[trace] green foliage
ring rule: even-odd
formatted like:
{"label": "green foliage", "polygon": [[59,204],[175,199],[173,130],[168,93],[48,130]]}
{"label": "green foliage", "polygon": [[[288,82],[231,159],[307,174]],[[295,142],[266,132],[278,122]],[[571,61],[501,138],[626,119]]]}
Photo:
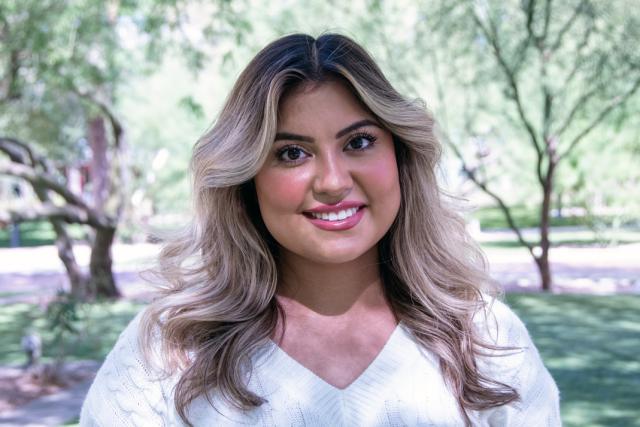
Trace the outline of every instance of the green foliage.
{"label": "green foliage", "polygon": [[65,343],[73,337],[78,335],[79,331],[77,325],[80,320],[78,310],[79,301],[70,294],[61,291],[57,293],[56,298],[47,305],[45,316],[49,330],[53,333],[53,338],[51,344],[57,352],[57,359],[62,360],[65,356]]}
{"label": "green foliage", "polygon": [[[503,213],[498,207],[484,207],[473,212],[473,217],[479,220],[482,229],[506,229],[508,226]],[[537,227],[539,219],[539,212],[526,206],[516,205],[511,208],[515,223],[520,227],[526,228]],[[575,217],[553,217],[551,226],[570,226],[585,225],[585,218]]]}
{"label": "green foliage", "polygon": [[[47,221],[37,221],[33,222],[23,223],[19,224],[20,236],[20,243],[22,247],[28,247],[54,244],[56,237],[52,225]],[[76,224],[66,227],[71,237],[76,240],[86,240],[85,230],[82,226]],[[0,229],[0,248],[6,247],[10,247],[10,232],[8,227]]]}
{"label": "green foliage", "polygon": [[[86,139],[87,120],[104,113],[99,103],[114,108],[122,94],[121,88],[134,79],[154,71],[167,53],[185,61],[193,74],[205,67],[210,47],[229,38],[241,43],[250,26],[235,10],[241,2],[184,0],[102,2],[98,0],[43,1],[37,0],[9,0],[0,4],[0,124],[0,135],[14,137],[31,144],[39,145],[46,155],[61,165],[75,165],[86,162],[91,155]],[[125,136],[130,122],[121,118],[120,110],[111,110],[125,125]],[[182,103],[198,114],[196,102]],[[180,99],[189,101],[189,94],[182,93]],[[194,17],[199,24],[193,26]],[[134,166],[142,167],[147,165],[142,163]],[[179,105],[172,104],[174,111]]]}
{"label": "green foliage", "polygon": [[[604,247],[614,246],[622,244],[631,244],[640,242],[640,228],[610,228],[603,230],[594,231],[583,227],[577,228],[573,227],[564,229],[551,229],[550,236],[552,243],[552,247],[570,246],[577,247],[593,246]],[[523,248],[520,242],[516,239],[515,235],[512,234],[498,238],[490,235],[480,241],[483,248]],[[536,238],[525,238],[529,243],[538,244],[539,240],[536,233]]]}
{"label": "green foliage", "polygon": [[[25,357],[20,347],[21,337],[28,331],[35,331],[41,336],[43,344],[43,364],[57,360],[61,350],[67,360],[103,359],[112,347],[120,333],[142,306],[134,302],[121,301],[119,302],[102,302],[90,304],[76,304],[74,309],[65,302],[56,306],[51,313],[54,317],[58,316],[62,317],[60,324],[65,324],[77,332],[71,333],[63,326],[57,330],[52,328],[46,309],[34,304],[13,304],[0,306],[0,364],[21,364],[25,362]],[[60,330],[66,335],[62,341],[57,341]],[[62,349],[56,347],[61,342]]]}
{"label": "green foliage", "polygon": [[640,296],[623,295],[614,296],[556,295],[523,294],[519,295],[508,295],[507,300],[510,305],[524,321],[547,366],[557,383],[560,390],[563,425],[570,427],[621,427],[640,426],[637,409],[637,397],[640,384],[640,364],[637,353],[640,346]]}

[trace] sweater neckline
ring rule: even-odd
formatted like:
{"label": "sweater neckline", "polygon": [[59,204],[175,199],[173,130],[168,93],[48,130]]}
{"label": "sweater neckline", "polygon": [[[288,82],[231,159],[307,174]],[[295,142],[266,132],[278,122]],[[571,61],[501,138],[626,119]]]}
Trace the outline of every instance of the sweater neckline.
{"label": "sweater neckline", "polygon": [[[311,390],[327,395],[363,394],[374,385],[384,383],[392,376],[394,371],[407,364],[404,363],[412,352],[407,352],[406,341],[412,341],[402,322],[399,322],[380,351],[373,360],[356,379],[344,388],[337,387],[329,383],[287,353],[272,340],[269,340],[269,353],[271,357],[267,363],[267,369],[277,375],[281,384],[293,392],[300,393]],[[376,392],[374,386],[372,392]]]}

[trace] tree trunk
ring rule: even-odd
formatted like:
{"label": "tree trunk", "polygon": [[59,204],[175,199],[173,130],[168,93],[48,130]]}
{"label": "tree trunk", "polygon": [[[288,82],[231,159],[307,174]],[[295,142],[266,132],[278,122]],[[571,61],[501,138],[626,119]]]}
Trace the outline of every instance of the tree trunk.
{"label": "tree trunk", "polygon": [[[88,287],[89,279],[86,273],[84,273],[77,263],[73,250],[73,243],[67,232],[66,227],[63,221],[51,219],[50,222],[56,235],[56,246],[58,251],[58,255],[66,270],[72,295],[82,301],[86,300],[89,296]],[[49,202],[50,198],[46,189],[34,185],[35,193],[42,202]]]}
{"label": "tree trunk", "polygon": [[542,186],[543,190],[543,200],[540,215],[541,215],[540,228],[540,254],[535,257],[535,261],[540,273],[541,281],[541,286],[543,291],[550,291],[552,286],[552,277],[549,259],[550,241],[549,237],[550,227],[550,214],[553,184],[553,176],[556,165],[551,161]]}
{"label": "tree trunk", "polygon": [[100,115],[90,120],[88,127],[88,136],[92,152],[91,175],[91,182],[93,189],[93,204],[97,211],[103,211],[109,196],[109,172],[110,168],[107,154],[108,150],[108,143],[104,120]]}
{"label": "tree trunk", "polygon": [[[121,296],[117,288],[112,269],[112,257],[111,248],[114,240],[116,227],[96,227],[92,244],[90,262],[90,286],[93,296],[99,298],[116,298]],[[95,209],[100,212],[105,212],[111,188],[110,173],[110,166],[108,156],[108,141],[105,126],[105,120],[101,115],[90,120],[88,133],[92,152],[91,177]]]}
{"label": "tree trunk", "polygon": [[90,261],[91,287],[94,297],[113,298],[117,298],[121,296],[116,284],[112,269],[112,252],[111,250],[115,235],[116,229],[115,227],[96,228],[95,237],[92,245]]}
{"label": "tree trunk", "polygon": [[50,220],[56,234],[56,245],[59,257],[65,267],[70,284],[71,294],[79,300],[82,301],[86,300],[88,296],[88,288],[89,278],[81,269],[77,263],[73,251],[73,244],[62,222],[58,220]]}

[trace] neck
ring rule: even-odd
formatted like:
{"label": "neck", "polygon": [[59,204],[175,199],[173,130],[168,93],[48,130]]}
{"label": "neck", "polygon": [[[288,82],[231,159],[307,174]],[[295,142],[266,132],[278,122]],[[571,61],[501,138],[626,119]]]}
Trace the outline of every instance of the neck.
{"label": "neck", "polygon": [[389,305],[385,297],[380,272],[377,248],[375,247],[357,259],[345,263],[335,264],[317,263],[287,251],[283,251],[281,261],[281,279],[278,290],[278,299],[288,315],[299,315],[346,316],[364,311],[379,310],[377,309],[389,310]]}

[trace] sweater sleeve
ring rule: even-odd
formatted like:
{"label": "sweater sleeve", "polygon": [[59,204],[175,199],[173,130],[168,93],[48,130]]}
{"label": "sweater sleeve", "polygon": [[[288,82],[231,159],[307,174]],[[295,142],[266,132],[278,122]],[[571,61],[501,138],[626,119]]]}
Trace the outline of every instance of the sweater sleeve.
{"label": "sweater sleeve", "polygon": [[559,391],[553,379],[544,364],[523,323],[505,304],[496,300],[491,303],[491,308],[483,324],[489,333],[489,342],[504,347],[516,347],[512,350],[492,351],[494,356],[482,358],[479,364],[480,369],[486,370],[491,377],[516,389],[521,397],[518,401],[481,412],[481,425],[518,427],[525,426],[555,427],[561,425],[559,405]]}
{"label": "sweater sleeve", "polygon": [[138,314],[121,334],[116,344],[106,358],[98,372],[89,390],[82,407],[79,426],[142,426],[146,425],[161,426],[165,424],[167,409],[165,393],[157,376],[144,361],[138,342],[138,327],[141,314]]}

